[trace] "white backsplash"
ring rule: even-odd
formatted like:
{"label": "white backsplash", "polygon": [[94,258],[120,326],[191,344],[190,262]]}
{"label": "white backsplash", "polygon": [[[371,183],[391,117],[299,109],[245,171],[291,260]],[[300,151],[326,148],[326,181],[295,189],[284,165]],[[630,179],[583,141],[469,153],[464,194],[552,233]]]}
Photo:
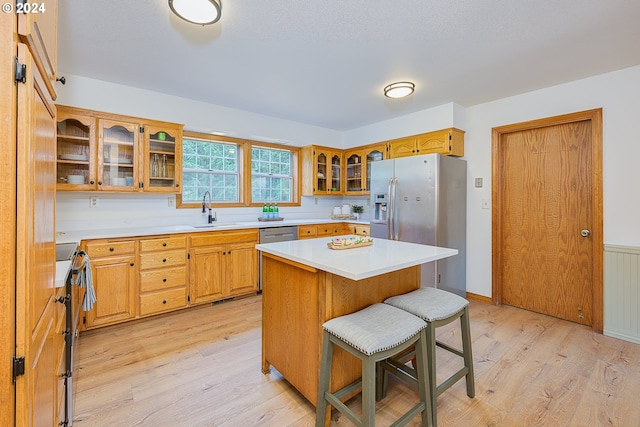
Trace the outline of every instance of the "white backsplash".
{"label": "white backsplash", "polygon": [[[200,209],[175,209],[175,196],[150,194],[83,193],[79,192],[59,192],[56,198],[56,231],[99,229],[145,226],[194,225],[206,223],[207,217]],[[329,219],[334,206],[341,206],[345,203],[363,205],[365,211],[360,220],[368,220],[368,197],[326,197],[302,197],[301,207],[279,207],[280,216],[286,219]],[[220,223],[256,221],[261,213],[261,207],[239,208],[219,208],[214,202],[213,209]],[[90,207],[90,197],[97,197],[97,207]],[[169,206],[171,198],[174,206]]]}

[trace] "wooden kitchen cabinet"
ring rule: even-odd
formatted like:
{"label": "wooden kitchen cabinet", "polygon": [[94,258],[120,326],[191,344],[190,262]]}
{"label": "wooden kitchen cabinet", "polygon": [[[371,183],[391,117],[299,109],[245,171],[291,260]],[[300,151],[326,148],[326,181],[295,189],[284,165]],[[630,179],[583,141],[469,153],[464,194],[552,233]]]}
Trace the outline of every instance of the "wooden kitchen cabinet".
{"label": "wooden kitchen cabinet", "polygon": [[370,166],[372,162],[383,160],[387,157],[387,146],[384,144],[377,144],[361,147],[351,150],[346,150],[344,154],[345,172],[345,176],[344,180],[345,184],[345,195],[366,195],[370,193],[370,187],[371,175]]}
{"label": "wooden kitchen cabinet", "polygon": [[58,143],[57,176],[57,190],[64,191],[153,192],[158,193],[179,193],[182,174],[182,125],[62,106],[58,106],[59,112],[57,139]]}
{"label": "wooden kitchen cabinet", "polygon": [[190,304],[196,304],[218,300],[258,291],[258,255],[254,245],[258,243],[258,229],[253,229],[237,231],[224,231],[192,234],[190,238],[189,264],[190,276]]}
{"label": "wooden kitchen cabinet", "polygon": [[57,122],[57,140],[56,189],[60,191],[79,190],[88,191],[97,189],[97,170],[96,137],[96,118],[88,115],[74,112],[61,107],[58,111]]}
{"label": "wooden kitchen cabinet", "polygon": [[359,224],[349,223],[351,224],[347,224],[347,226],[349,230],[349,234],[368,236],[370,235],[370,226],[365,224]]}
{"label": "wooden kitchen cabinet", "polygon": [[454,156],[464,156],[464,131],[454,128],[446,129],[397,139],[388,141],[389,147],[389,158],[396,158],[417,155],[437,153]]}
{"label": "wooden kitchen cabinet", "polygon": [[298,240],[321,237],[342,235],[352,233],[346,223],[341,222],[339,223],[316,224],[302,225],[298,225]]}
{"label": "wooden kitchen cabinet", "polygon": [[344,190],[343,181],[343,155],[342,151],[334,148],[317,146],[306,146],[301,149],[302,173],[302,196],[321,195],[342,195]]}
{"label": "wooden kitchen cabinet", "polygon": [[139,271],[139,310],[140,316],[145,316],[187,307],[187,262],[186,235],[179,236],[162,236],[140,240]]}
{"label": "wooden kitchen cabinet", "polygon": [[96,240],[86,242],[84,249],[90,257],[91,263],[93,282],[96,295],[96,301],[92,309],[85,312],[87,329],[113,324],[132,319],[136,317],[136,297],[137,293],[136,280],[136,240],[130,240],[120,241]]}

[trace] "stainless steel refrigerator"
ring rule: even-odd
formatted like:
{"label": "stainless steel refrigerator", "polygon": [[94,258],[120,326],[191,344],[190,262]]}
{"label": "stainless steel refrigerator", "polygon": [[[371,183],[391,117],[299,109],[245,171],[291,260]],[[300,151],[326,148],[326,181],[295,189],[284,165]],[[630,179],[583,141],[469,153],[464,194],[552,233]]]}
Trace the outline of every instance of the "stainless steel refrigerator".
{"label": "stainless steel refrigerator", "polygon": [[371,205],[372,211],[370,225],[372,237],[382,238],[458,249],[459,253],[453,257],[422,265],[422,287],[435,287],[455,293],[464,297],[466,293],[466,161],[458,158],[436,154],[427,154],[380,161],[371,163]]}

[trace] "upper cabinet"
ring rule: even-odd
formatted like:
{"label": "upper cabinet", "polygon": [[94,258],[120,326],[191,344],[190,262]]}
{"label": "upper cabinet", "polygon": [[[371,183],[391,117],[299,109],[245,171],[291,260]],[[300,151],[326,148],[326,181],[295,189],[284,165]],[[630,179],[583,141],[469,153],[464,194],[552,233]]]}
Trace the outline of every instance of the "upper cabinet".
{"label": "upper cabinet", "polygon": [[343,189],[342,171],[343,167],[343,155],[342,150],[338,150],[334,148],[315,146],[302,147],[301,153],[302,163],[302,196],[319,195],[342,195]]}
{"label": "upper cabinet", "polygon": [[438,153],[445,155],[460,156],[464,156],[464,131],[453,128],[421,134],[389,141],[389,158],[394,158],[425,154]]}
{"label": "upper cabinet", "polygon": [[386,149],[386,144],[380,144],[370,145],[349,150],[346,150],[344,155],[345,161],[345,195],[364,195],[369,194],[370,188],[370,166],[372,162],[386,159],[387,154]]}
{"label": "upper cabinet", "polygon": [[177,124],[144,120],[136,118],[59,106],[57,141],[58,152],[57,167],[57,189],[63,191],[72,191],[151,192],[176,193],[180,191],[182,160],[181,154],[182,126]]}
{"label": "upper cabinet", "polygon": [[38,69],[43,78],[48,91],[52,99],[56,99],[55,87],[57,75],[57,18],[58,0],[48,0],[41,2],[15,2],[15,9],[18,19],[18,34],[22,42],[27,45]]}
{"label": "upper cabinet", "polygon": [[144,140],[144,187],[145,191],[158,192],[179,192],[181,179],[182,126],[177,125],[164,124],[160,125],[145,125]]}

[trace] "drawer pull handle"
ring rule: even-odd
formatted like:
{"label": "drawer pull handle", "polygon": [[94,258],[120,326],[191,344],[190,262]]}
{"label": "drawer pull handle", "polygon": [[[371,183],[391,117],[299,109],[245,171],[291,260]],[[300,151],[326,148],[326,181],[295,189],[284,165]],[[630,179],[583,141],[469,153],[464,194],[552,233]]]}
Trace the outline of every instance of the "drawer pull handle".
{"label": "drawer pull handle", "polygon": [[114,247],[110,247],[109,250],[111,252],[115,251],[114,250]]}
{"label": "drawer pull handle", "polygon": [[161,261],[165,262],[168,260],[165,258]]}
{"label": "drawer pull handle", "polygon": [[168,280],[165,278],[163,278],[163,282],[166,282]]}
{"label": "drawer pull handle", "polygon": [[167,243],[165,242],[163,242],[162,246],[165,247],[167,246]]}
{"label": "drawer pull handle", "polygon": [[165,300],[163,300],[162,303],[165,304],[168,302]]}

